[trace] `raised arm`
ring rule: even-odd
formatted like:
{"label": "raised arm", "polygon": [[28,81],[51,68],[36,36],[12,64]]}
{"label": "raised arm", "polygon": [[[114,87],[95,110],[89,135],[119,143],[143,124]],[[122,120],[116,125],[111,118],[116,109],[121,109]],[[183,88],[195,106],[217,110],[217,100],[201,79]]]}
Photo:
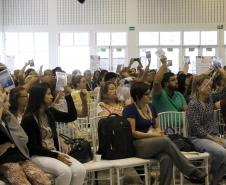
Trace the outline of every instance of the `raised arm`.
{"label": "raised arm", "polygon": [[163,78],[164,74],[167,70],[167,58],[164,56],[160,58],[162,65],[158,71],[155,77],[153,85],[153,94],[155,95],[159,95],[162,89],[161,82]]}

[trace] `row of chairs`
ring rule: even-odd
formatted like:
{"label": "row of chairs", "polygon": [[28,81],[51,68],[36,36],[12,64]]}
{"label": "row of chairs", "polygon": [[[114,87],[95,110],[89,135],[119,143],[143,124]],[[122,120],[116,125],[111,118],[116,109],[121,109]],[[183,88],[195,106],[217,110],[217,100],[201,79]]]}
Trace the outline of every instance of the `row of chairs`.
{"label": "row of chairs", "polygon": [[[151,160],[152,161],[150,164],[150,160],[147,160],[136,158],[127,158],[129,159],[111,160],[103,160],[96,162],[97,161],[92,161],[84,164],[86,168],[88,173],[87,178],[88,182],[97,180],[94,174],[101,171],[108,171],[110,184],[113,184],[113,173],[116,172],[116,180],[118,185],[120,185],[123,174],[124,169],[139,166],[144,166],[145,185],[148,185],[149,181],[148,174],[148,169],[152,164],[156,165],[156,161]],[[92,143],[94,156],[96,154],[98,146],[98,132],[97,130],[98,122],[101,117],[98,117],[95,112],[96,108],[96,103],[91,101],[89,108],[89,113],[88,117],[84,118],[78,118],[74,125],[78,125],[79,131],[83,136],[83,137],[87,139]],[[159,114],[161,129],[164,130],[169,127],[174,128],[175,132],[181,134],[186,137],[187,136],[187,132],[186,117],[184,112],[165,112]],[[208,153],[188,152],[184,152],[184,154],[190,161],[202,160],[203,164],[199,167],[204,169],[207,174],[206,181],[205,179],[205,184],[208,185],[209,183],[208,177],[209,165],[208,163],[209,155]],[[77,138],[77,135],[74,128],[69,126],[71,124],[58,123],[58,133],[62,133],[67,135],[73,138]],[[220,110],[216,110],[214,114],[215,119],[218,123],[222,131],[223,124],[222,123],[222,118]],[[184,181],[183,173],[180,173],[180,184],[183,185]],[[176,183],[174,174],[173,184],[177,184]]]}
{"label": "row of chairs", "polygon": [[[121,185],[124,174],[125,169],[139,167],[143,167],[144,171],[144,173],[139,175],[144,175],[144,183],[145,185],[149,185],[148,169],[149,161],[144,159],[134,157],[132,158],[121,159],[115,160],[103,160],[97,161],[93,160],[84,164],[85,167],[87,172],[86,184],[92,184],[96,181],[103,180],[103,178],[99,178],[95,175],[97,172],[108,171],[108,176],[105,180],[109,180],[110,184],[111,185],[115,184],[114,183],[114,173],[116,173],[116,181],[117,185]],[[99,117],[97,116],[93,118],[90,118],[86,125],[87,130],[90,130],[92,138],[91,143],[92,141],[92,145],[93,153],[95,155],[97,151],[98,147],[98,134],[97,127],[99,120],[103,117]],[[75,138],[75,134],[71,134],[73,132],[68,124],[62,123],[57,123],[58,133],[66,134],[64,135],[70,134],[70,137]],[[84,118],[78,118],[77,123],[77,124],[81,124],[84,129]],[[62,146],[59,147],[62,149]]]}

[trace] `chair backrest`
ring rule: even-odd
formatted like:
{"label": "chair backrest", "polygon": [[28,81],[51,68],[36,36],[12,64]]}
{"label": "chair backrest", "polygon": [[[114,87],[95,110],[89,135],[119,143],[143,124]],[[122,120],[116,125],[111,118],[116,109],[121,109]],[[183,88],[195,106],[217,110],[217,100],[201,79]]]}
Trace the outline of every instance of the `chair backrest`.
{"label": "chair backrest", "polygon": [[95,100],[93,100],[89,102],[88,105],[88,118],[89,120],[97,116],[97,110],[96,112],[97,106],[97,101]]}
{"label": "chair backrest", "polygon": [[221,109],[216,109],[218,110],[214,110],[214,122],[218,124],[219,132],[220,135],[224,136],[225,130],[224,132],[225,128],[225,125],[222,114]]}
{"label": "chair backrest", "polygon": [[164,130],[170,127],[174,129],[175,133],[179,134],[183,134],[181,135],[186,136],[186,127],[185,116],[185,112],[180,112],[171,111],[167,112],[163,112],[158,114],[160,122],[160,127],[162,131],[166,131]]}
{"label": "chair backrest", "polygon": [[92,140],[93,152],[95,155],[98,150],[98,143],[99,145],[98,138],[98,124],[99,120],[105,117],[106,116],[102,117],[104,116],[96,116],[90,119],[91,132]]}

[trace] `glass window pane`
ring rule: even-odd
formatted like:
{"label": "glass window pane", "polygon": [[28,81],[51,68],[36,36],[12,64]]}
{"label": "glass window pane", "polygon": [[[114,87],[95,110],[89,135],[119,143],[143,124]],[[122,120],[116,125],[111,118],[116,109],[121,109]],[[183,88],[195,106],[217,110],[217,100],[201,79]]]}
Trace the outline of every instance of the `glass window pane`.
{"label": "glass window pane", "polygon": [[180,32],[160,32],[160,45],[180,45]]}
{"label": "glass window pane", "polygon": [[74,33],[74,45],[77,46],[89,46],[89,33],[87,32],[81,32],[79,33]]}
{"label": "glass window pane", "polygon": [[163,49],[165,52],[165,54],[168,60],[172,60],[172,66],[167,67],[175,74],[178,73],[179,69],[179,48],[163,48]]}
{"label": "glass window pane", "polygon": [[41,65],[43,65],[43,72],[45,69],[49,69],[49,56],[48,52],[35,52],[34,61],[35,66],[34,66],[36,70],[39,70]]}
{"label": "glass window pane", "polygon": [[6,55],[15,55],[13,54],[17,53],[18,49],[18,34],[13,32],[6,32],[5,35],[5,43]]}
{"label": "glass window pane", "polygon": [[49,43],[48,38],[48,33],[43,33],[45,32],[41,33],[37,32],[35,34],[35,51],[48,51],[49,46],[48,43]]}
{"label": "glass window pane", "polygon": [[122,64],[126,63],[125,62],[125,49],[123,48],[114,48],[113,51],[113,71],[116,72],[117,66],[117,65]]}
{"label": "glass window pane", "polygon": [[73,46],[73,33],[60,33],[60,46]]}
{"label": "glass window pane", "polygon": [[98,32],[97,35],[97,46],[110,46],[110,42],[111,44],[110,39],[110,32]]}
{"label": "glass window pane", "polygon": [[[86,70],[90,68],[90,58],[89,47],[60,47],[59,50],[59,57],[60,55],[59,61],[60,65],[62,68],[62,69],[71,74],[73,70],[78,69],[83,73]],[[82,62],[82,66],[81,64]]]}
{"label": "glass window pane", "polygon": [[159,45],[159,32],[139,32],[139,44],[140,46],[151,45]]}
{"label": "glass window pane", "polygon": [[124,46],[127,45],[127,36],[126,32],[115,32],[111,33],[111,45],[118,46],[116,45],[120,46]]}
{"label": "glass window pane", "polygon": [[109,59],[110,61],[109,56],[109,48],[98,48],[97,53],[98,56],[100,56],[100,68],[103,69],[109,70],[110,68],[110,64]]}
{"label": "glass window pane", "polygon": [[196,31],[197,32],[192,32],[188,31],[190,32],[184,32],[184,45],[199,45],[200,43],[200,32]]}
{"label": "glass window pane", "polygon": [[[34,57],[33,52],[21,52],[23,53],[19,53],[19,59],[20,61],[19,62],[17,61],[16,60],[15,67],[19,68],[23,68],[21,67],[24,66],[25,63],[29,61],[27,60],[34,59]],[[34,63],[36,66],[35,62],[34,60]]]}
{"label": "glass window pane", "polygon": [[147,66],[148,62],[146,56],[146,51],[151,51],[151,60],[150,69],[157,69],[158,65],[157,66],[158,61],[157,56],[155,53],[157,49],[155,48],[140,48],[140,55],[142,64],[144,68]]}
{"label": "glass window pane", "polygon": [[196,56],[198,56],[198,48],[186,48],[185,51],[185,56],[189,56],[190,58],[191,65],[190,63],[189,67],[189,71],[187,72],[194,74],[196,74]]}
{"label": "glass window pane", "polygon": [[31,52],[33,51],[33,45],[34,47],[33,43],[34,45],[33,33],[31,32],[22,32],[24,33],[19,33],[19,45],[20,45],[19,47],[20,51]]}
{"label": "glass window pane", "polygon": [[201,45],[217,45],[217,31],[202,31],[201,34]]}
{"label": "glass window pane", "polygon": [[203,48],[202,52],[202,56],[216,56],[216,49],[214,48]]}

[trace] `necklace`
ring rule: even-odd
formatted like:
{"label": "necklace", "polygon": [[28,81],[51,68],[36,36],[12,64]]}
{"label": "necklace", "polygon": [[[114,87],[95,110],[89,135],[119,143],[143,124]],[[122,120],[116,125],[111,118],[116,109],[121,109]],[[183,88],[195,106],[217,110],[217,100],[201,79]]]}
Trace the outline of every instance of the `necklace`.
{"label": "necklace", "polygon": [[144,108],[140,108],[135,102],[135,105],[139,113],[143,119],[150,120],[152,119],[152,113],[150,107],[147,105],[146,104]]}

